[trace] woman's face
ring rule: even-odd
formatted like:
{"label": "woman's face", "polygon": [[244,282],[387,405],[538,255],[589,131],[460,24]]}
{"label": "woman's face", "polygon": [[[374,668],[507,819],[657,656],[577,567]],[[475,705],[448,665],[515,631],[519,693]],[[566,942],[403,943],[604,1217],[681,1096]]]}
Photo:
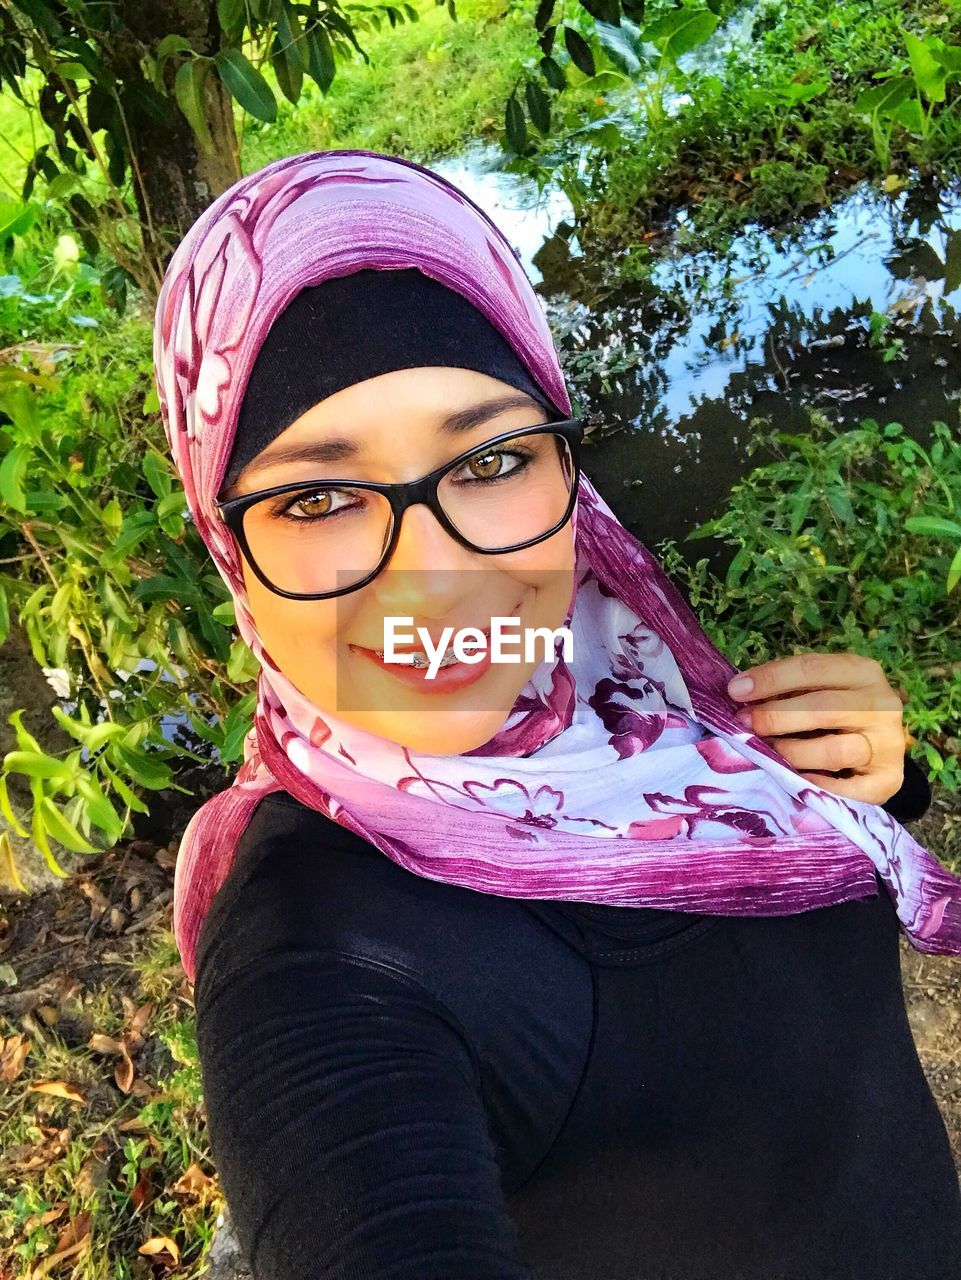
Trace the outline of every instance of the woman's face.
{"label": "woman's face", "polygon": [[[462,546],[446,532],[426,505],[408,507],[391,560],[372,582],[343,596],[318,600],[295,600],[280,596],[262,584],[243,558],[243,573],[251,612],[266,652],[291,683],[317,707],[363,729],[426,754],[458,754],[483,744],[504,725],[518,694],[545,655],[542,641],[533,659],[525,662],[523,646],[512,648],[522,661],[457,666],[471,681],[456,688],[411,673],[410,666],[390,667],[372,653],[385,648],[385,619],[412,617],[413,625],[396,628],[413,635],[397,648],[418,644],[416,628],[424,626],[435,640],[446,627],[488,630],[493,616],[519,618],[519,626],[555,629],[564,623],[573,588],[574,550],[571,522],[539,544],[511,553],[483,555]],[[498,434],[549,420],[543,408],[520,391],[488,375],[460,368],[428,367],[392,371],[345,388],[308,410],[248,464],[224,499],[292,482],[337,478],[391,483],[415,480]],[[347,443],[337,461],[278,461],[275,455],[289,447],[328,442],[335,437]],[[468,425],[444,429],[441,424],[455,412],[478,410],[492,406]],[[492,402],[510,396],[514,406],[497,408]]]}

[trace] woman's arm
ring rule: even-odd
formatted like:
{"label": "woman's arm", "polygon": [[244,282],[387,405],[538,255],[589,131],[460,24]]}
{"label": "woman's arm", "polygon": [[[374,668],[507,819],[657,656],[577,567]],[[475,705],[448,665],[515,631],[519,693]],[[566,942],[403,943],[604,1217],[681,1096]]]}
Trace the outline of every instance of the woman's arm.
{"label": "woman's arm", "polygon": [[388,966],[323,950],[285,949],[259,956],[209,989],[200,971],[196,990],[198,1040],[211,1147],[238,1239],[258,1280],[505,1280],[530,1280],[515,1251],[514,1226],[504,1207],[497,1163],[471,1053],[442,1004],[410,978]]}

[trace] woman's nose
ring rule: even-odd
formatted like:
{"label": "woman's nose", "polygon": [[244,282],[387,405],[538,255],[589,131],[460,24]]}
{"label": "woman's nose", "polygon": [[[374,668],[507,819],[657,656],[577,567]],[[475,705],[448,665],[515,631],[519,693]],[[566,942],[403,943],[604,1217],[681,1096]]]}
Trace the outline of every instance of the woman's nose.
{"label": "woman's nose", "polygon": [[449,535],[427,506],[419,504],[406,509],[392,556],[374,584],[383,605],[398,614],[423,613],[441,614],[462,595],[471,590],[470,583],[479,567],[474,554]]}

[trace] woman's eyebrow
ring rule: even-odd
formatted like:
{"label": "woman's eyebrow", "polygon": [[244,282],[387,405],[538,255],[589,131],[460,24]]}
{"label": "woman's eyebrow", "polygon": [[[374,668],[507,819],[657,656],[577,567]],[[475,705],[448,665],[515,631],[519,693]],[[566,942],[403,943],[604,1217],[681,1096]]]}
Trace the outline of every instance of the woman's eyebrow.
{"label": "woman's eyebrow", "polygon": [[[356,456],[359,451],[357,444],[345,438],[330,438],[325,440],[287,446],[273,451],[267,450],[249,465],[248,474],[252,475],[262,470],[285,463],[304,462],[326,462],[342,461]],[[440,422],[440,430],[446,433],[455,433],[467,430],[511,409],[522,408],[537,412],[540,408],[529,396],[520,393],[498,397],[451,413]]]}

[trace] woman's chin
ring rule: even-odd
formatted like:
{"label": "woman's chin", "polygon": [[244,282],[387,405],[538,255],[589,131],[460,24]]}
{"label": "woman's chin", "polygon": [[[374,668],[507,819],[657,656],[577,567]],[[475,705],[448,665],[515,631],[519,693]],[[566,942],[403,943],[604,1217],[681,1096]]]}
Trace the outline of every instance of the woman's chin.
{"label": "woman's chin", "polygon": [[364,730],[406,747],[417,754],[454,755],[469,751],[488,741],[504,725],[512,706],[503,708],[467,709],[460,710],[433,708],[415,711],[389,712],[363,712],[343,713],[342,717]]}

